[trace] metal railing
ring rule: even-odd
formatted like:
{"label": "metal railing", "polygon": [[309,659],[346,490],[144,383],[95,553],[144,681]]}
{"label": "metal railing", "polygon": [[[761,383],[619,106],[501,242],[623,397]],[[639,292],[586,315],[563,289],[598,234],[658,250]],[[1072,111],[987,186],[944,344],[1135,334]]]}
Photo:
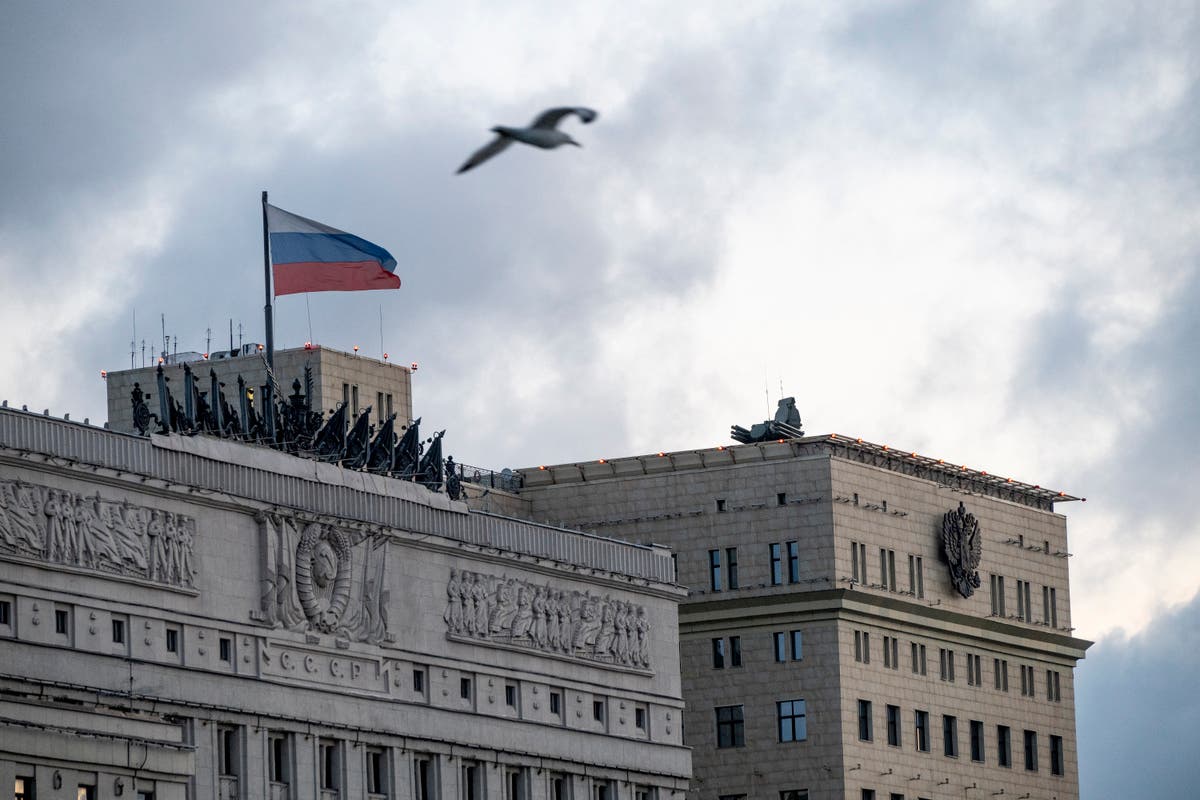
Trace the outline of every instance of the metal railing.
{"label": "metal railing", "polygon": [[504,491],[517,492],[523,487],[523,477],[519,472],[506,468],[500,471],[491,470],[464,464],[456,464],[456,471],[461,481]]}

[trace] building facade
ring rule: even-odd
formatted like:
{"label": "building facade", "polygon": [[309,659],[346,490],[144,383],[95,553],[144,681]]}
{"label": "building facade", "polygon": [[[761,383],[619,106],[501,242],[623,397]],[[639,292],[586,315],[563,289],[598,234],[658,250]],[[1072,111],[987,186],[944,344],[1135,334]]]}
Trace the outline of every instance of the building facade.
{"label": "building facade", "polygon": [[412,483],[310,461],[261,447],[201,436],[135,436],[9,409],[0,410],[0,785],[19,798],[98,800],[429,798],[480,800],[642,800],[683,797],[690,777],[690,752],[683,746],[677,608],[680,596],[669,551],[484,513]]}
{"label": "building facade", "polygon": [[626,540],[667,545],[676,555],[680,583],[691,588],[679,611],[686,744],[694,749],[695,777],[687,797],[707,800],[833,798],[880,800],[1014,797],[1055,800],[1078,797],[1073,670],[1090,643],[1072,635],[1066,524],[1053,505],[1076,498],[919,455],[831,435],[521,470],[524,488],[506,498],[506,512]]}

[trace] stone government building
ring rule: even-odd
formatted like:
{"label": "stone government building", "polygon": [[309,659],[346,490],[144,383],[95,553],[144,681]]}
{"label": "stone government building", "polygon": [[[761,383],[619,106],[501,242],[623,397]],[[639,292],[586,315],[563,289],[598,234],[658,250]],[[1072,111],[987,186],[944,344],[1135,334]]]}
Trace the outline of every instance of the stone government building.
{"label": "stone government building", "polygon": [[691,754],[682,744],[677,608],[680,596],[669,551],[480,512],[410,482],[342,469],[259,447],[203,436],[136,436],[5,408],[0,412],[0,783],[17,797],[104,800],[419,798],[625,800],[682,797],[690,776]]}

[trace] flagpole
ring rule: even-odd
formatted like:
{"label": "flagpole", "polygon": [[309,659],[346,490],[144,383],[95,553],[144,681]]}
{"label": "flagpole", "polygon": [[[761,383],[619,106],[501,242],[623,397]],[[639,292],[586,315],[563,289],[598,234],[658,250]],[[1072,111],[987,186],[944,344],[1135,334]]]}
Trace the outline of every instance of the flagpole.
{"label": "flagpole", "polygon": [[262,190],[262,206],[264,257],[265,304],[264,308],[266,336],[266,359],[268,367],[273,370],[273,357],[274,341],[272,307],[271,261],[270,254],[267,207],[268,199],[268,191]]}

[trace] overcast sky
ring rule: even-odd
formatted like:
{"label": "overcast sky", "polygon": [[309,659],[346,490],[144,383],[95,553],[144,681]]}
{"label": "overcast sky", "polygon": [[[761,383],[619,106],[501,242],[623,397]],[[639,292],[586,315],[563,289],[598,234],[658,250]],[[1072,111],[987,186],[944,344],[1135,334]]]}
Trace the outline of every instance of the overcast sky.
{"label": "overcast sky", "polygon": [[[726,442],[729,424],[762,421],[781,394],[795,395],[808,433],[844,432],[1090,498],[1068,506],[1076,635],[1101,641],[1078,670],[1082,698],[1132,664],[1130,652],[1169,619],[1199,624],[1200,524],[1190,506],[1197,489],[1200,377],[1200,141],[1196,3],[640,3],[637,11],[537,3],[272,3],[2,3],[0,12],[0,278],[6,346],[0,353],[0,397],[77,417],[105,418],[101,368],[120,369],[160,345],[160,313],[183,350],[227,345],[230,318],[249,342],[263,339],[260,190],[278,206],[376,241],[397,256],[401,291],[284,296],[276,305],[279,347],[313,342],[378,356],[382,344],[396,362],[417,361],[415,413],[447,432],[447,450],[464,462],[498,468],[709,446]],[[584,147],[545,152],[518,146],[467,175],[452,174],[496,124],[524,125],[543,107],[583,104],[600,110],[596,124],[564,123]],[[1118,784],[1116,746],[1080,726],[1085,791]],[[1181,733],[1200,742],[1200,711]]]}

